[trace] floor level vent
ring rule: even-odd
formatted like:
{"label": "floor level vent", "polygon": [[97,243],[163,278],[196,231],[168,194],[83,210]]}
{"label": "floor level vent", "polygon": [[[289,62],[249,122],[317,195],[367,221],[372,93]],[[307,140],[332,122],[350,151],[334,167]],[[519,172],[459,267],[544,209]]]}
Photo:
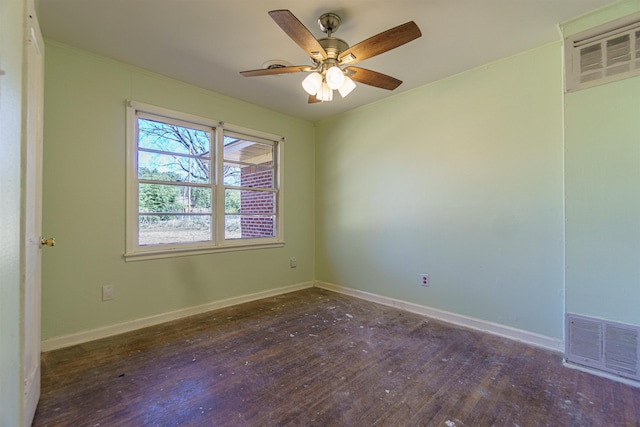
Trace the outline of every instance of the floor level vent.
{"label": "floor level vent", "polygon": [[566,325],[567,331],[566,338],[566,362],[582,365],[636,380],[640,381],[640,327],[572,314],[567,314]]}

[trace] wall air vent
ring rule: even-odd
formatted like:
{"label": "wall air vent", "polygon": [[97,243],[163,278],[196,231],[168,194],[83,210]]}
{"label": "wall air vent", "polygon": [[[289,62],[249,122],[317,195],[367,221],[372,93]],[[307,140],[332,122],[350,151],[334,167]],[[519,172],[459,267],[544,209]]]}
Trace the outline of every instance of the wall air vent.
{"label": "wall air vent", "polygon": [[640,381],[640,327],[572,314],[567,314],[566,321],[566,361],[570,363],[589,367],[635,380]]}
{"label": "wall air vent", "polygon": [[640,14],[635,14],[630,16],[569,37],[565,39],[565,91],[573,91],[630,77],[640,75]]}

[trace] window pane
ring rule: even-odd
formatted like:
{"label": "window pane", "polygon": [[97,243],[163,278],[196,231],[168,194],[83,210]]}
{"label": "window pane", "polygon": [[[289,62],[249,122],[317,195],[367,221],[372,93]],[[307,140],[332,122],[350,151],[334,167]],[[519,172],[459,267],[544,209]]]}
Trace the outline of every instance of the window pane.
{"label": "window pane", "polygon": [[272,164],[273,160],[273,145],[226,136],[224,138],[224,160],[229,160],[235,162],[239,162],[253,164]]}
{"label": "window pane", "polygon": [[275,193],[270,192],[245,190],[235,190],[227,189],[225,192],[225,213],[236,214],[236,213],[247,214],[271,214],[275,213]]}
{"label": "window pane", "polygon": [[155,184],[139,184],[139,213],[206,213],[211,212],[211,188]]}
{"label": "window pane", "polygon": [[275,237],[275,215],[225,215],[225,239],[265,238]]}
{"label": "window pane", "polygon": [[148,179],[175,182],[209,183],[210,171],[210,164],[208,158],[195,158],[169,154],[160,154],[151,152],[139,151],[138,156],[138,175],[139,179]]}
{"label": "window pane", "polygon": [[224,168],[224,185],[258,188],[274,188],[274,169],[269,165],[265,166],[261,165],[249,166],[240,166],[228,163],[225,163]]}
{"label": "window pane", "polygon": [[223,169],[223,181],[224,185],[235,186],[241,186],[241,169],[239,165],[230,164],[225,162]]}
{"label": "window pane", "polygon": [[238,239],[242,238],[240,226],[241,222],[240,221],[240,216],[236,215],[225,216],[225,239]]}
{"label": "window pane", "polygon": [[139,245],[149,245],[192,242],[207,241],[211,241],[211,221],[210,216],[200,215],[139,215]]}
{"label": "window pane", "polygon": [[195,129],[139,118],[138,123],[139,132],[138,147],[181,154],[201,156],[209,156],[211,151],[210,146],[210,133],[202,130]]}

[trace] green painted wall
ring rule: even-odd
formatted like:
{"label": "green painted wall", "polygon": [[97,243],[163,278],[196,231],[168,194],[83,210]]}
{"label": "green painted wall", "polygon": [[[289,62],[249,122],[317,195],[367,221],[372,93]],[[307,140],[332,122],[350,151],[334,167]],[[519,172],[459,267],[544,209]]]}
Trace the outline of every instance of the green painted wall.
{"label": "green painted wall", "polygon": [[[559,339],[563,337],[563,152],[562,67],[561,44],[556,42],[437,82],[316,124],[316,279],[501,324]],[[431,287],[421,288],[418,278],[420,273],[430,273]]]}
{"label": "green painted wall", "polygon": [[[565,137],[566,223],[566,302],[567,312],[597,317],[631,324],[640,325],[640,76],[565,95],[566,133]],[[627,1],[595,14],[591,14],[566,24],[563,29],[568,35],[640,10],[640,1]]]}
{"label": "green painted wall", "polygon": [[[57,237],[56,247],[43,255],[43,281],[42,338],[46,339],[92,329],[232,297],[310,281],[313,277],[314,249],[314,129],[312,124],[229,98],[158,75],[60,44],[47,42],[45,71],[44,187],[43,228],[47,234]],[[285,204],[285,248],[222,253],[126,263],[122,257],[125,245],[125,103],[126,98],[286,136],[284,178]],[[115,300],[101,302],[101,287],[107,284],[115,284]],[[289,268],[289,259],[294,255],[298,261],[297,269]]]}
{"label": "green painted wall", "polygon": [[22,393],[21,309],[20,255],[21,195],[22,129],[22,85],[23,79],[22,70],[24,39],[24,19],[26,2],[22,0],[17,1],[0,1],[0,68],[4,73],[0,77],[0,195],[0,241],[2,245],[0,252],[0,426],[18,426],[22,421],[21,405]]}

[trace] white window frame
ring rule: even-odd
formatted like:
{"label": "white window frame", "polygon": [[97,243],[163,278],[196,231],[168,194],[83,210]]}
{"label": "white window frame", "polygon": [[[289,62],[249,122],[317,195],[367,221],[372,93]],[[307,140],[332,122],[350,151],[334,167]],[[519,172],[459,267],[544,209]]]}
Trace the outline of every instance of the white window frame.
{"label": "white window frame", "polygon": [[[284,137],[228,124],[212,119],[201,117],[127,99],[126,104],[126,246],[124,255],[125,261],[132,261],[183,256],[208,253],[280,247],[284,247],[283,183],[282,174]],[[139,245],[139,209],[138,148],[138,114],[143,115],[150,115],[165,119],[169,124],[172,120],[193,124],[195,128],[206,128],[211,130],[211,168],[212,212],[211,217],[212,241],[147,245]],[[262,143],[273,144],[274,150],[274,191],[276,200],[275,215],[275,236],[262,238],[225,239],[225,188],[223,180],[224,161],[223,154],[224,132],[245,135],[248,139],[253,138]]]}

